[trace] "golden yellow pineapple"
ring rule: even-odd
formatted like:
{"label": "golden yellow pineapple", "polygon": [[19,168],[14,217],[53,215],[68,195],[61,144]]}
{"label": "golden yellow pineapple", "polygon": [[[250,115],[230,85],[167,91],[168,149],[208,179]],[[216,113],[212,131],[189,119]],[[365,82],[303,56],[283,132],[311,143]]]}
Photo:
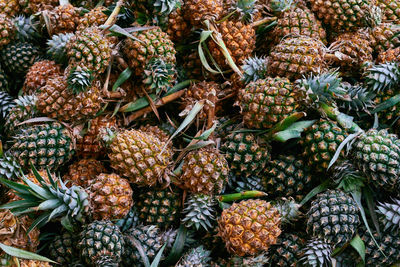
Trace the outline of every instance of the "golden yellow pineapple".
{"label": "golden yellow pineapple", "polygon": [[126,130],[116,134],[110,145],[110,151],[108,154],[111,163],[111,167],[117,171],[117,173],[129,179],[129,181],[139,186],[155,186],[159,181],[162,185],[165,181],[163,180],[165,172],[173,154],[168,147],[163,150],[165,144],[152,134],[145,133],[141,131],[133,130]]}
{"label": "golden yellow pineapple", "polygon": [[0,212],[0,243],[11,246],[28,251],[35,252],[39,244],[39,230],[35,227],[28,235],[27,231],[33,222],[34,220],[29,218],[28,216],[22,216],[18,217],[14,215],[8,210],[4,210]]}
{"label": "golden yellow pineapple", "polygon": [[216,21],[220,19],[223,13],[223,7],[224,5],[223,0],[186,0],[184,6],[184,15],[185,19],[189,21],[192,26],[198,27],[202,27],[205,20]]}
{"label": "golden yellow pineapple", "polygon": [[97,117],[90,120],[89,127],[84,135],[77,138],[76,145],[76,152],[79,157],[90,158],[97,158],[105,155],[105,148],[101,142],[99,136],[101,129],[112,128],[117,129],[118,126],[116,117],[112,117],[107,115],[103,115]]}
{"label": "golden yellow pineapple", "polygon": [[47,81],[46,85],[39,89],[38,100],[36,103],[37,109],[43,114],[51,118],[53,118],[67,122],[75,122],[85,120],[93,117],[101,108],[102,101],[101,92],[101,88],[99,82],[93,81],[90,87],[81,92],[74,92],[74,90],[69,87],[67,79],[65,76],[57,76]]}
{"label": "golden yellow pineapple", "polygon": [[18,2],[18,0],[0,0],[0,13],[5,14],[10,17],[13,17],[18,14],[21,10],[21,8]]}
{"label": "golden yellow pineapple", "polygon": [[182,169],[182,173],[180,177],[181,187],[193,193],[200,193],[209,195],[221,193],[228,180],[229,166],[227,161],[223,155],[215,148],[206,147],[198,150],[192,151],[185,157]]}
{"label": "golden yellow pineapple", "polygon": [[102,162],[95,159],[82,159],[69,165],[67,174],[64,175],[63,180],[65,182],[71,182],[72,184],[80,186],[84,188],[87,188],[91,180],[94,180],[99,174],[107,172],[106,171],[105,167]]}
{"label": "golden yellow pineapple", "polygon": [[230,207],[224,210],[223,211],[218,221],[218,235],[222,238],[226,245],[227,250],[231,253],[239,256],[254,255],[267,251],[270,246],[276,244],[277,239],[281,232],[280,225],[281,221],[281,217],[277,209],[273,207],[270,203],[263,200],[255,200],[251,199],[235,203]]}
{"label": "golden yellow pineapple", "polygon": [[103,25],[106,21],[108,17],[104,12],[108,9],[102,5],[91,10],[87,13],[81,18],[80,19],[77,28],[78,31],[81,31],[89,27],[94,26],[98,26]]}
{"label": "golden yellow pineapple", "polygon": [[133,192],[127,180],[114,173],[110,174],[102,173],[95,178],[91,180],[88,187],[90,194],[91,203],[93,208],[93,219],[98,220],[112,220],[124,218],[130,210],[133,204],[132,194]]}
{"label": "golden yellow pineapple", "polygon": [[169,14],[168,19],[168,27],[166,31],[170,38],[173,42],[180,42],[184,40],[190,33],[191,28],[188,22],[184,19],[183,14],[183,10],[182,8],[178,8]]}
{"label": "golden yellow pineapple", "polygon": [[43,61],[38,61],[33,64],[29,69],[27,74],[26,74],[24,83],[23,88],[23,92],[26,94],[31,94],[36,93],[37,90],[46,84],[46,81],[51,78],[61,75],[61,66],[54,61],[48,60],[41,60]]}

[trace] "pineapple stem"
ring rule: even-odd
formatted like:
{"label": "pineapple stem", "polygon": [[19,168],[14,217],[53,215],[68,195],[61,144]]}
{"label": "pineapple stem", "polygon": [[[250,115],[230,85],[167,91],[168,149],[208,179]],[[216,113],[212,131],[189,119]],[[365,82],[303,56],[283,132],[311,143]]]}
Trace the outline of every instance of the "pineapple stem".
{"label": "pineapple stem", "polygon": [[103,25],[110,26],[113,24],[117,17],[121,9],[123,2],[122,0],[119,0],[116,5],[114,9],[107,20]]}
{"label": "pineapple stem", "polygon": [[362,132],[363,132],[363,129],[361,128],[355,123],[351,120],[351,117],[345,114],[340,112],[335,108],[330,106],[325,103],[320,103],[320,112],[327,115],[330,118],[336,121],[343,127],[353,133]]}
{"label": "pineapple stem", "polygon": [[264,24],[269,23],[273,23],[277,21],[277,17],[266,17],[268,18],[264,18],[260,20],[256,21],[251,24],[252,27],[257,27]]}
{"label": "pineapple stem", "polygon": [[242,191],[244,192],[230,194],[222,195],[216,197],[217,200],[221,202],[231,202],[233,201],[246,199],[263,197],[267,196],[267,193],[260,191]]}
{"label": "pineapple stem", "polygon": [[267,136],[271,138],[273,137],[275,133],[282,131],[286,129],[292,125],[292,124],[307,115],[306,114],[305,112],[296,112],[278,123],[268,132]]}

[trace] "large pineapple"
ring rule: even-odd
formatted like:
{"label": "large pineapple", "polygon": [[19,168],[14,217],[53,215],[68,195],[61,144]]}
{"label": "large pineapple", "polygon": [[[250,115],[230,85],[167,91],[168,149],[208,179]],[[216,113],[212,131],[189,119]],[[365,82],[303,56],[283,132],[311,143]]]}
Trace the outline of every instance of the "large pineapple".
{"label": "large pineapple", "polygon": [[269,247],[277,242],[277,239],[281,232],[280,225],[280,213],[270,203],[263,200],[244,200],[238,203],[234,203],[230,208],[223,210],[222,214],[218,221],[218,234],[224,241],[229,252],[239,256],[251,255],[255,255],[263,251],[267,251]]}
{"label": "large pineapple", "polygon": [[75,31],[79,23],[79,13],[78,9],[70,4],[66,4],[64,5],[60,5],[56,7],[46,14],[48,17],[49,22],[48,29],[50,35],[64,33],[71,33]]}
{"label": "large pineapple", "polygon": [[[121,262],[125,244],[123,236],[118,227],[110,221],[95,221],[90,224],[86,225],[80,234],[80,240],[78,244],[78,248],[82,259],[88,266],[118,266],[118,263]],[[109,265],[102,265],[107,264]]]}
{"label": "large pineapple", "polygon": [[78,31],[81,31],[89,27],[94,26],[99,26],[103,25],[106,21],[108,17],[104,12],[108,9],[102,5],[91,10],[87,13],[81,18],[80,19],[77,28]]}
{"label": "large pineapple", "polygon": [[172,225],[176,223],[180,213],[181,205],[180,195],[178,192],[174,192],[168,188],[163,190],[154,190],[152,191],[148,190],[142,193],[137,197],[137,201],[135,205],[138,210],[138,216],[141,221],[146,224],[150,224],[157,225],[161,228],[165,229]]}
{"label": "large pineapple", "polygon": [[173,42],[169,38],[169,36],[158,27],[153,28],[141,31],[134,32],[131,34],[139,40],[134,40],[130,38],[126,38],[122,51],[126,58],[128,64],[130,68],[132,68],[136,76],[140,76],[144,70],[145,67],[150,61],[154,56],[162,60],[166,63],[175,64],[176,60],[175,55],[176,53]]}
{"label": "large pineapple", "polygon": [[61,75],[61,66],[54,61],[46,60],[41,60],[43,61],[38,61],[33,64],[29,69],[25,77],[24,85],[22,89],[25,94],[31,94],[36,93],[38,89],[45,85],[48,79]]}
{"label": "large pineapple", "polygon": [[101,31],[98,27],[94,26],[87,28],[82,31],[76,32],[74,36],[68,41],[66,49],[67,49],[67,54],[69,58],[69,64],[73,66],[79,66],[83,68],[87,68],[95,74],[98,75],[104,72],[107,68],[110,63],[111,53],[111,44],[109,40],[103,35]]}
{"label": "large pineapple", "polygon": [[[306,161],[306,163],[313,171],[322,173],[326,171],[337,150],[342,142],[344,141],[347,136],[346,130],[344,130],[334,121],[323,119],[321,119],[315,123],[304,131],[305,137],[301,139],[301,143],[304,149],[303,155]],[[344,151],[342,150],[339,155],[344,158]]]}
{"label": "large pineapple", "polygon": [[67,122],[78,122],[83,121],[95,116],[97,112],[101,109],[102,100],[100,83],[98,81],[94,81],[83,90],[78,87],[78,85],[71,84],[70,77],[76,75],[78,79],[84,83],[88,82],[88,78],[84,75],[89,73],[77,71],[79,72],[73,73],[67,78],[67,77],[59,75],[49,79],[46,83],[46,85],[40,88],[37,97],[38,98],[36,106],[39,111],[49,117],[52,118]]}
{"label": "large pineapple", "polygon": [[206,148],[208,147],[190,152],[185,158],[182,168],[182,173],[180,177],[183,188],[193,193],[213,194],[217,194],[221,193],[228,179],[228,174],[229,168],[228,163],[223,155],[219,151],[214,148]]}
{"label": "large pineapple", "polygon": [[187,199],[184,205],[183,214],[186,216],[181,220],[187,228],[195,228],[196,230],[203,229],[208,231],[214,227],[215,221],[215,215],[216,211],[215,208],[216,202],[214,196],[203,194],[191,194]]}
{"label": "large pineapple", "polygon": [[274,77],[276,76],[285,77],[291,80],[301,79],[303,75],[315,74],[326,71],[327,63],[325,60],[326,49],[322,41],[305,36],[296,36],[294,37],[288,37],[284,39],[277,45],[272,48],[269,60],[268,73]]}
{"label": "large pineapple", "polygon": [[239,91],[237,104],[240,106],[243,117],[244,124],[249,128],[262,129],[269,129],[275,126],[276,124],[295,112],[298,105],[295,99],[295,86],[286,78],[278,78],[280,77],[272,78],[268,77],[265,79],[260,79],[254,82],[249,83],[245,88]]}
{"label": "large pineapple", "polygon": [[352,30],[356,28],[374,25],[377,16],[377,12],[375,4],[375,0],[330,0],[326,1],[322,0],[310,0],[312,11],[325,23],[330,26],[333,30],[338,31],[348,31]]}
{"label": "large pineapple", "polygon": [[43,169],[48,168],[54,170],[69,160],[70,160],[74,152],[73,142],[74,138],[69,130],[59,123],[57,122],[50,122],[52,123],[47,123],[25,127],[16,137],[13,145],[10,150],[11,154],[16,158],[21,166],[26,169],[30,167],[30,163],[39,168]]}
{"label": "large pineapple", "polygon": [[396,135],[392,134],[389,134],[387,130],[381,130],[371,129],[359,136],[352,149],[353,154],[352,158],[355,166],[367,176],[373,185],[378,186],[388,191],[396,191],[400,185],[399,176],[400,169],[399,165],[400,157],[400,152],[399,141]]}
{"label": "large pineapple", "polygon": [[240,132],[236,132],[231,134],[226,137],[226,141],[222,144],[221,149],[229,163],[230,163],[230,167],[233,173],[237,175],[246,177],[259,174],[264,168],[266,164],[270,158],[269,146],[258,141],[257,137],[253,133]]}
{"label": "large pineapple", "polygon": [[311,171],[306,165],[304,161],[293,155],[279,155],[277,158],[269,162],[264,170],[261,183],[263,185],[263,189],[270,197],[292,197],[299,201],[312,189],[313,176],[311,175]]}
{"label": "large pineapple", "polygon": [[353,198],[340,190],[328,190],[325,192],[318,194],[315,200],[311,202],[311,207],[307,214],[307,233],[324,241],[331,244],[334,247],[341,247],[352,240],[354,234],[355,234],[360,221],[358,214],[359,210],[357,205]]}
{"label": "large pineapple", "polygon": [[133,183],[139,186],[153,186],[157,184],[157,182],[163,183],[163,176],[171,157],[171,151],[167,148],[163,149],[165,143],[160,141],[156,136],[135,130],[126,130],[116,134],[110,145],[110,152],[108,153],[111,163],[111,167],[116,170],[119,174],[128,178]]}

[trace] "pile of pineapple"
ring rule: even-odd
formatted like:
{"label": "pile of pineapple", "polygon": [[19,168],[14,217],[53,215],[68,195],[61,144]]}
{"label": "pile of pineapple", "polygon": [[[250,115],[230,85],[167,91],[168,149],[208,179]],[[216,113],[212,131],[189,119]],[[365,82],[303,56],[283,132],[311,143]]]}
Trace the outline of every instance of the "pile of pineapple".
{"label": "pile of pineapple", "polygon": [[394,0],[95,0],[0,0],[0,266],[349,266],[392,266],[400,262],[400,120],[400,1]]}

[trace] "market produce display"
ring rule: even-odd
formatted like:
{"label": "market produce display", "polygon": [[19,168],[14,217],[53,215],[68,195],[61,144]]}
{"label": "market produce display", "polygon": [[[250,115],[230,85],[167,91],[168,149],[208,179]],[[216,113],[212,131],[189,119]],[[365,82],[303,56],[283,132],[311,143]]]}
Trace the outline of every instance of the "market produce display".
{"label": "market produce display", "polygon": [[137,266],[215,267],[308,266],[400,266],[400,107],[400,1],[391,0],[60,0],[0,0],[0,266],[94,266],[98,267]]}

